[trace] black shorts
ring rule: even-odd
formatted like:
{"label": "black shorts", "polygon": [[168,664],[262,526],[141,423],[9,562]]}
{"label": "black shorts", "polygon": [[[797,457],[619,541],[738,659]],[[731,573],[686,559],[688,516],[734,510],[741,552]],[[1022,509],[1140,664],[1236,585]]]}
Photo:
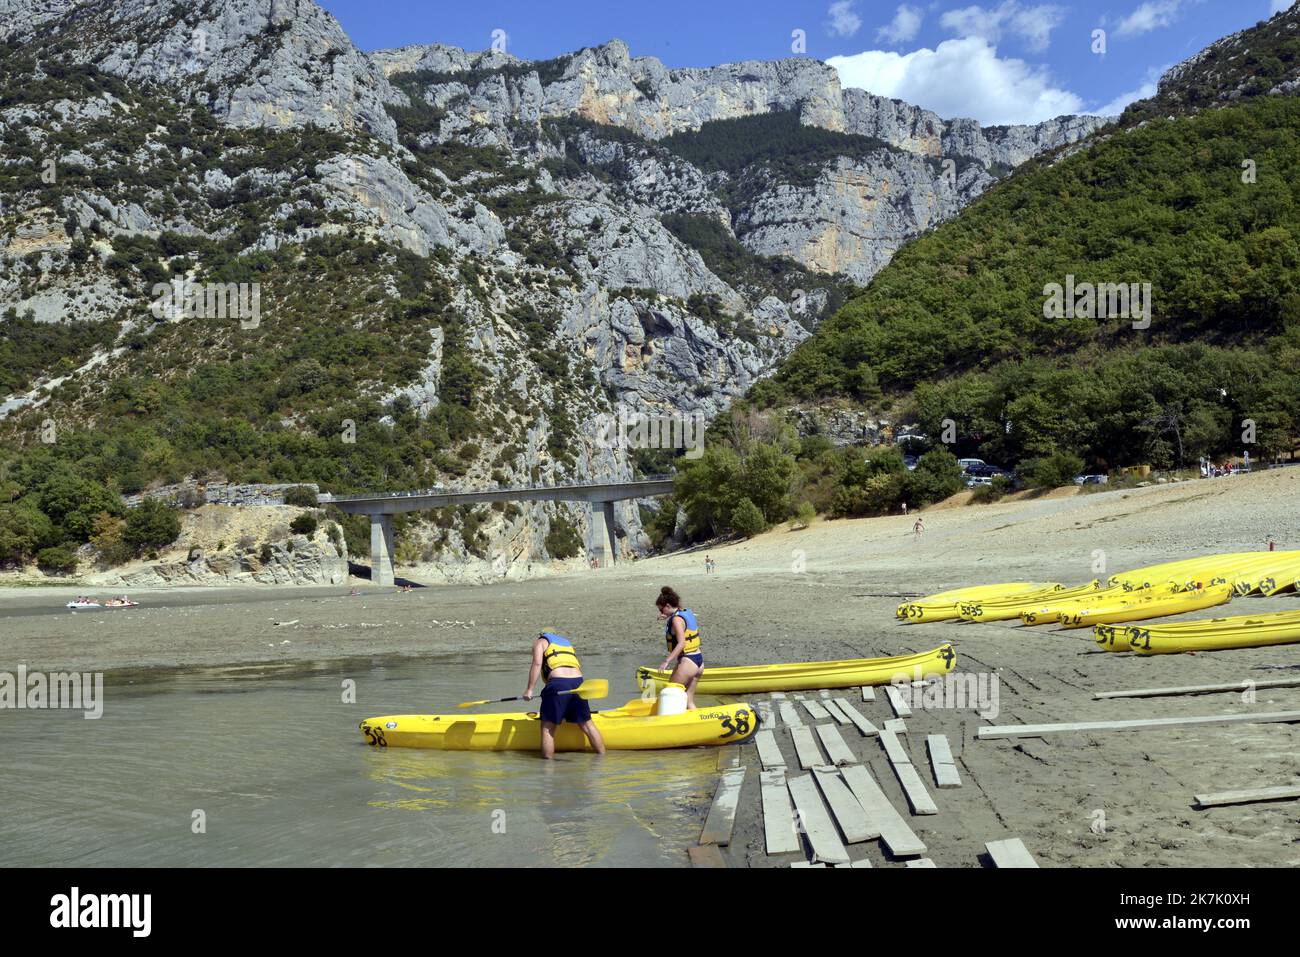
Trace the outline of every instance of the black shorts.
{"label": "black shorts", "polygon": [[578,694],[560,694],[561,691],[570,691],[581,686],[584,679],[580,677],[552,678],[542,691],[539,715],[541,720],[558,724],[564,721],[580,724],[591,720],[591,712],[588,702]]}

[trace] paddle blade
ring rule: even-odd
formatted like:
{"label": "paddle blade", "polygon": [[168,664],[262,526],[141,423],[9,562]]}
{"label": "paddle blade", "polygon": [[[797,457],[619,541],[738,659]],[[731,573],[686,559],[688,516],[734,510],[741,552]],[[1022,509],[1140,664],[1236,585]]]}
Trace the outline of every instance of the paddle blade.
{"label": "paddle blade", "polygon": [[607,679],[586,679],[576,692],[579,696],[585,699],[600,699],[608,696],[609,690]]}
{"label": "paddle blade", "polygon": [[481,705],[491,703],[492,699],[483,699],[483,700],[463,702],[457,705],[457,708],[462,709],[478,705]]}

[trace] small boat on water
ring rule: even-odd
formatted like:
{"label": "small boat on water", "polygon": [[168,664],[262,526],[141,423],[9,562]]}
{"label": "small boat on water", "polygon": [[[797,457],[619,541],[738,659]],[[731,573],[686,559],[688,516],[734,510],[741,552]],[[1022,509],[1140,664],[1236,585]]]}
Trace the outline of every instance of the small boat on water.
{"label": "small boat on water", "polygon": [[65,604],[67,608],[73,610],[87,610],[137,607],[139,603],[124,596],[106,599],[102,602],[94,599],[82,597]]}

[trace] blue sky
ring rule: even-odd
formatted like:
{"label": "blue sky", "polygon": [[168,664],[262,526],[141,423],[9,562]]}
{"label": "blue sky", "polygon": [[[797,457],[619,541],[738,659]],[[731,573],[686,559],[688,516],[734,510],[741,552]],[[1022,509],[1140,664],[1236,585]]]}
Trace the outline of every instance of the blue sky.
{"label": "blue sky", "polygon": [[[317,0],[340,21],[359,48],[367,50],[438,41],[474,50],[489,48],[495,31],[504,31],[507,51],[526,59],[544,59],[617,37],[628,43],[634,56],[655,56],[670,66],[706,66],[746,59],[774,59],[796,55],[794,31],[802,31],[804,54],[836,66],[843,83],[922,105],[946,117],[972,116],[987,124],[1033,122],[1070,112],[1116,112],[1133,99],[1152,93],[1159,73],[1220,37],[1252,25],[1291,4],[1292,0],[995,0],[974,3],[957,0],[781,0],[530,0],[456,0]],[[1094,30],[1104,30],[1105,53],[1094,52]]]}

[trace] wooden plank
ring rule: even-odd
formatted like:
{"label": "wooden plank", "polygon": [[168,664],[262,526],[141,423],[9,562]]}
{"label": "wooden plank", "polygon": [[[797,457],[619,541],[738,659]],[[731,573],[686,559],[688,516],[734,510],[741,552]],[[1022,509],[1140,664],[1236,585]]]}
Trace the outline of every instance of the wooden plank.
{"label": "wooden plank", "polygon": [[731,746],[718,748],[717,766],[718,770],[726,770],[740,767],[740,747]]}
{"label": "wooden plank", "polygon": [[832,863],[849,861],[848,854],[840,840],[810,774],[788,779],[787,785],[802,824],[804,833],[813,852],[813,860]]}
{"label": "wooden plank", "polygon": [[831,716],[820,703],[812,700],[803,700],[802,703],[809,714],[814,720],[823,720],[827,719]]}
{"label": "wooden plank", "polygon": [[896,735],[902,735],[907,733],[906,723],[903,719],[895,718],[886,720],[882,726],[885,730],[893,733]]}
{"label": "wooden plank", "polygon": [[784,771],[760,771],[760,791],[766,851],[769,855],[801,851],[801,844],[794,820],[790,797],[786,784]]}
{"label": "wooden plank", "polygon": [[756,701],[753,706],[758,713],[760,722],[760,726],[765,726],[771,729],[777,729],[777,724],[775,712],[771,702],[763,701]]}
{"label": "wooden plank", "polygon": [[898,688],[891,685],[885,687],[884,690],[892,709],[897,717],[902,718],[906,718],[912,716],[912,711],[908,704],[904,701]]}
{"label": "wooden plank", "polygon": [[923,841],[913,832],[908,824],[894,807],[865,766],[859,764],[847,766],[839,772],[865,811],[873,829],[879,831],[882,843],[895,858],[924,854],[927,849]]}
{"label": "wooden plank", "polygon": [[1300,798],[1300,785],[1293,785],[1222,791],[1194,795],[1197,805],[1203,808],[1268,801]]}
{"label": "wooden plank", "polygon": [[985,847],[997,868],[1038,868],[1039,866],[1020,839],[1014,838],[1005,840],[986,842]]}
{"label": "wooden plank", "polygon": [[1287,711],[1249,714],[1222,715],[1107,721],[1098,721],[1028,725],[984,726],[976,731],[977,739],[990,739],[1020,737],[1039,737],[1054,733],[1128,730],[1144,730],[1182,726],[1197,726],[1248,723],[1291,723],[1300,722],[1300,711]]}
{"label": "wooden plank", "polygon": [[906,862],[905,866],[911,868],[936,868],[937,866],[930,858],[918,858],[920,859],[910,860]]}
{"label": "wooden plank", "polygon": [[832,692],[828,689],[821,689],[816,693],[823,699],[827,699],[831,697]]}
{"label": "wooden plank", "polygon": [[813,775],[832,813],[846,844],[858,843],[879,838],[879,831],[873,827],[864,810],[835,768],[823,766],[813,769]]}
{"label": "wooden plank", "polygon": [[926,741],[937,786],[942,789],[960,787],[961,781],[946,735],[927,735]]}
{"label": "wooden plank", "polygon": [[790,867],[795,868],[823,868],[827,867],[824,863],[803,861],[801,862],[795,862],[791,863]]}
{"label": "wooden plank", "polygon": [[688,853],[692,866],[698,868],[727,868],[726,862],[716,844],[703,846],[688,846]]}
{"label": "wooden plank", "polygon": [[849,724],[850,720],[846,714],[842,711],[834,700],[826,699],[821,703],[831,717],[835,719],[838,724],[843,725]]}
{"label": "wooden plank", "polygon": [[1094,700],[1125,698],[1137,698],[1245,691],[1272,688],[1300,687],[1300,678],[1257,680],[1244,680],[1239,682],[1190,686],[1143,689],[1124,691],[1098,692],[1093,695]]}
{"label": "wooden plank", "polygon": [[833,765],[840,765],[858,763],[858,758],[846,744],[834,724],[816,725],[815,730]]}
{"label": "wooden plank", "polygon": [[792,728],[803,727],[802,719],[799,717],[793,704],[790,702],[783,700],[778,702],[778,709],[781,722],[787,726]]}
{"label": "wooden plank", "polygon": [[769,697],[774,701],[778,701],[786,698],[786,693],[778,691],[779,692],[772,692]]}
{"label": "wooden plank", "polygon": [[839,698],[834,701],[842,711],[863,736],[873,736],[878,735],[879,731],[873,723],[868,720],[854,707],[843,698]]}
{"label": "wooden plank", "polygon": [[803,769],[808,770],[815,766],[827,763],[822,757],[813,736],[811,728],[800,727],[791,729],[791,733],[798,761]]}
{"label": "wooden plank", "polygon": [[754,737],[760,761],[765,770],[774,770],[779,769],[784,770],[786,764],[773,731],[766,729],[760,729]]}
{"label": "wooden plank", "polygon": [[734,827],[735,817],[746,772],[745,766],[725,771],[722,775],[698,842],[701,845],[713,844],[724,846],[729,844]]}
{"label": "wooden plank", "polygon": [[862,686],[861,689],[862,699],[864,702],[869,701],[875,701],[875,689],[871,686]]}
{"label": "wooden plank", "polygon": [[888,730],[882,730],[879,734],[879,738],[891,763],[896,764],[910,764],[910,757],[893,732]]}
{"label": "wooden plank", "polygon": [[930,815],[938,813],[938,809],[925,787],[915,767],[909,763],[901,764],[890,762],[896,774],[912,808],[913,813],[917,815]]}
{"label": "wooden plank", "polygon": [[869,868],[873,866],[868,859],[864,858],[863,859],[853,862],[850,866],[854,868]]}

